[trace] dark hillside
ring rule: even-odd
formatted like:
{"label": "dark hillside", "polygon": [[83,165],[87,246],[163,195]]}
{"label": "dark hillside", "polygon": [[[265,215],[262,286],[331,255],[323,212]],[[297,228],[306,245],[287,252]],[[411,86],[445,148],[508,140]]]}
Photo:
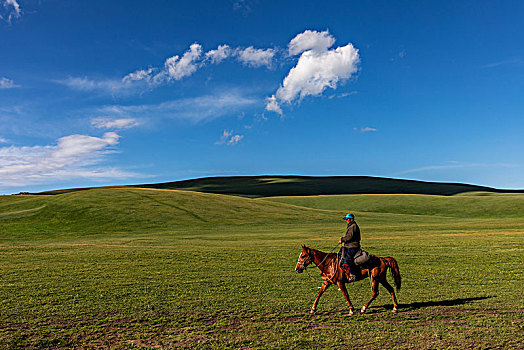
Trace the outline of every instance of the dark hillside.
{"label": "dark hillside", "polygon": [[415,194],[452,195],[469,192],[520,193],[524,192],[520,190],[513,191],[496,189],[487,187],[456,183],[441,183],[374,177],[358,176],[309,177],[304,176],[237,176],[233,177],[211,177],[173,182],[153,184],[135,185],[134,187],[183,190],[254,197],[287,196],[325,195],[340,194]]}

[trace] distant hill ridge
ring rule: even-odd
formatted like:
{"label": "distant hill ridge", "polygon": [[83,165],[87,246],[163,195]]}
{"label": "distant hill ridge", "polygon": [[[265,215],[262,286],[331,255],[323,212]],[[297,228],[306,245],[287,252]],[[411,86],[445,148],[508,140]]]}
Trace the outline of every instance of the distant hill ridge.
{"label": "distant hill ridge", "polygon": [[181,181],[151,184],[133,185],[132,187],[195,191],[209,193],[234,195],[250,197],[295,196],[320,195],[351,194],[414,194],[453,195],[468,192],[517,193],[524,193],[524,190],[508,190],[458,183],[444,183],[362,176],[328,176],[324,177],[302,176],[243,176],[207,177]]}
{"label": "distant hill ridge", "polygon": [[[263,176],[227,176],[207,177],[171,182],[122,186],[110,186],[102,188],[123,187],[194,191],[199,192],[241,196],[254,198],[259,197],[286,196],[329,195],[344,194],[423,194],[448,196],[468,192],[515,193],[524,193],[524,190],[514,190],[498,189],[489,187],[458,183],[446,183],[364,176],[325,176],[265,175]],[[86,190],[93,188],[74,188],[49,191],[38,193],[51,195]]]}

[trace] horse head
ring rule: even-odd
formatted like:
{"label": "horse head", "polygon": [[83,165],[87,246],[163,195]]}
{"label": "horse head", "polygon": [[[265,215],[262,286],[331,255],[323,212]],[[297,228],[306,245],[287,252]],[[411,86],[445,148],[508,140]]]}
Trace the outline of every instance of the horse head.
{"label": "horse head", "polygon": [[295,271],[298,273],[302,273],[307,266],[312,262],[311,251],[312,250],[304,245],[303,244],[302,249],[302,250],[298,258],[297,265],[296,263]]}

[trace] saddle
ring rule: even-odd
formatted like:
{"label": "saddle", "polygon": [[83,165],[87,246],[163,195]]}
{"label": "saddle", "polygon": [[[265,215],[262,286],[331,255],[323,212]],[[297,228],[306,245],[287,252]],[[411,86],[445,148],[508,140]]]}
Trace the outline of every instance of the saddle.
{"label": "saddle", "polygon": [[359,267],[365,265],[371,261],[371,257],[372,257],[367,251],[363,250],[360,250],[354,255],[353,260],[354,264]]}
{"label": "saddle", "polygon": [[[356,266],[361,267],[363,267],[371,261],[372,257],[373,256],[366,251],[361,249],[353,256],[353,262]],[[342,253],[343,249],[342,249],[338,252],[337,257],[340,262],[343,258]]]}

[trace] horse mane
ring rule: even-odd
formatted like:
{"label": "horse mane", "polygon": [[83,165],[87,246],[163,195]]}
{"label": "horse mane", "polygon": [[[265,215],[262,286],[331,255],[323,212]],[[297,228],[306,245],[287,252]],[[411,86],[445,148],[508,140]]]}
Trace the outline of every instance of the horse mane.
{"label": "horse mane", "polygon": [[304,245],[302,247],[306,249],[306,250],[310,256],[315,256],[315,255],[320,257],[324,260],[325,256],[330,256],[337,255],[337,253],[328,253],[321,251],[317,249],[311,248]]}

